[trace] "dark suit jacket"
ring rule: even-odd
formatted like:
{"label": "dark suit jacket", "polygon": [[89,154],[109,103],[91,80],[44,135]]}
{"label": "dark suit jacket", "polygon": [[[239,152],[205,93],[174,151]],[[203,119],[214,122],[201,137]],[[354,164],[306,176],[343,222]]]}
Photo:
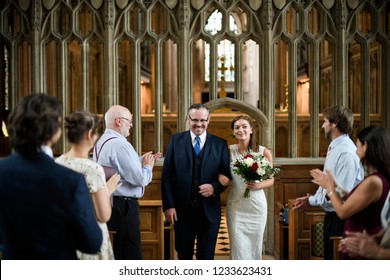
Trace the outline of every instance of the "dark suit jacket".
{"label": "dark suit jacket", "polygon": [[[191,191],[193,176],[193,168],[194,160],[190,132],[186,131],[172,136],[164,162],[162,174],[162,189],[163,207],[164,211],[170,208],[176,208],[179,220],[181,214],[188,207],[191,197]],[[200,185],[207,183],[212,184],[216,195],[202,199],[202,204],[208,219],[212,223],[219,222],[221,217],[221,206],[220,195],[226,188],[221,185],[218,180],[218,174],[223,174],[231,178],[229,166],[229,154],[226,140],[208,133],[204,147],[200,178]]]}
{"label": "dark suit jacket", "polygon": [[42,152],[31,158],[27,159],[16,153],[0,161],[0,234],[4,247],[4,258],[9,259],[76,259],[76,249],[88,253],[98,253],[102,242],[102,233],[96,219],[87,186],[83,175],[55,163],[52,158]]}

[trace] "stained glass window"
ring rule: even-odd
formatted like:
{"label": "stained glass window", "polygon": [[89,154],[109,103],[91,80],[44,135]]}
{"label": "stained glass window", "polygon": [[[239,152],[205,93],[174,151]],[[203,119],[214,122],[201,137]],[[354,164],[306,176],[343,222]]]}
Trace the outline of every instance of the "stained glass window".
{"label": "stained glass window", "polygon": [[[226,82],[234,82],[234,59],[235,47],[233,43],[226,39],[219,42],[217,48],[218,70],[218,80],[221,81],[222,72]],[[205,29],[213,35],[217,34],[222,28],[222,13],[217,10],[215,10],[208,19],[206,24]],[[210,45],[207,43],[205,43],[205,54],[204,58],[205,74],[204,78],[206,82],[210,81]],[[234,17],[230,14],[229,21],[229,27],[231,32],[238,35],[237,26]],[[222,63],[224,64],[222,68]]]}

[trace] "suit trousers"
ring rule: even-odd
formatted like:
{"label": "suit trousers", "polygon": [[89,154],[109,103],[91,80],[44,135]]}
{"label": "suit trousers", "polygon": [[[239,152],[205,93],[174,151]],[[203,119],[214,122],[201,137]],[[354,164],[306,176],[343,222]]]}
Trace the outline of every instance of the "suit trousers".
{"label": "suit trousers", "polygon": [[140,209],[138,200],[134,198],[126,197],[114,196],[111,219],[107,223],[109,230],[116,231],[114,235],[113,244],[114,257],[118,260],[141,260],[143,259],[141,247],[140,222]]}
{"label": "suit trousers", "polygon": [[344,229],[345,220],[342,220],[338,217],[336,212],[326,212],[326,214],[324,220],[324,259],[327,260],[333,260],[334,258],[333,240],[330,239],[330,237],[338,236],[342,236]]}
{"label": "suit trousers", "polygon": [[194,253],[194,245],[196,239],[196,259],[201,260],[210,260],[214,259],[215,250],[220,223],[210,223],[205,214],[203,205],[201,204],[198,206],[189,206],[181,216],[178,212],[178,221],[176,221],[174,226],[175,232],[175,248],[178,254],[178,260],[192,260]]}

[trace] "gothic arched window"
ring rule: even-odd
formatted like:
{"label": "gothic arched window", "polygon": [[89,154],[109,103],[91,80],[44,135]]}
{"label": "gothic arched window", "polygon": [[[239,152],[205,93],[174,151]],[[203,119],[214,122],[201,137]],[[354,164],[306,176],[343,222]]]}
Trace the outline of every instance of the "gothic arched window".
{"label": "gothic arched window", "polygon": [[[218,68],[223,71],[218,71],[218,79],[220,82],[223,72],[224,80],[227,82],[234,82],[234,60],[235,48],[231,41],[224,39],[219,43],[217,48]],[[222,13],[217,10],[215,10],[210,16],[207,21],[205,28],[213,36],[219,32],[222,28]],[[205,75],[204,80],[209,83],[210,79],[210,45],[207,43],[205,43],[205,56],[204,54]],[[230,15],[229,20],[229,28],[232,33],[238,34],[238,28],[236,23],[234,17]],[[221,69],[224,68],[224,70]]]}

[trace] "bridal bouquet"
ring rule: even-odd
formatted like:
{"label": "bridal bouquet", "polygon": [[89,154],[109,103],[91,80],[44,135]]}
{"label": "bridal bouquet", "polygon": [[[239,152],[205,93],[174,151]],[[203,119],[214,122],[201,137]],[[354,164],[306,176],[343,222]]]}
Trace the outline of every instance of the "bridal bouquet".
{"label": "bridal bouquet", "polygon": [[[235,161],[231,163],[232,167],[234,173],[242,177],[245,181],[250,182],[260,182],[274,177],[280,170],[279,168],[273,168],[270,164],[268,160],[264,155],[250,151],[251,152],[239,156]],[[247,198],[251,196],[248,188],[244,191],[243,197]]]}

